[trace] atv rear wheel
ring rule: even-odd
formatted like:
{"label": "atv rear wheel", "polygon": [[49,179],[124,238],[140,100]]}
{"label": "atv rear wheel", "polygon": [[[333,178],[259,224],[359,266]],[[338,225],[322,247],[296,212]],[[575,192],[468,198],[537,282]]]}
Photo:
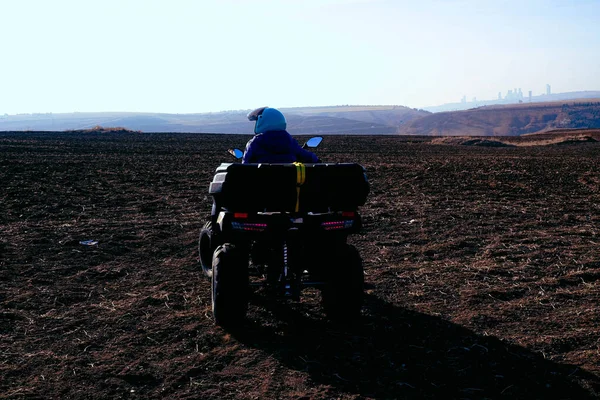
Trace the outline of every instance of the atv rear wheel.
{"label": "atv rear wheel", "polygon": [[216,324],[225,327],[232,327],[242,323],[246,315],[248,304],[249,281],[248,272],[248,263],[247,254],[239,250],[234,244],[226,243],[217,248],[214,253],[212,263],[212,311]]}
{"label": "atv rear wheel", "polygon": [[364,274],[362,260],[359,253],[355,247],[351,245],[346,244],[333,251],[326,267],[326,281],[322,291],[322,302],[325,312],[331,320],[346,321],[354,320],[359,318],[363,302],[364,293]]}

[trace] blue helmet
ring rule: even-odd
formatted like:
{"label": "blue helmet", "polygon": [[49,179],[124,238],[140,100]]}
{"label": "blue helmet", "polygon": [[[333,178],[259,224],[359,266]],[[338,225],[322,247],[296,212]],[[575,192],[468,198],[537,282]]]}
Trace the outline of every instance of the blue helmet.
{"label": "blue helmet", "polygon": [[283,114],[278,109],[266,107],[261,107],[249,113],[247,116],[250,121],[256,121],[254,131],[255,134],[263,133],[269,131],[278,131],[285,130],[287,126],[287,122]]}

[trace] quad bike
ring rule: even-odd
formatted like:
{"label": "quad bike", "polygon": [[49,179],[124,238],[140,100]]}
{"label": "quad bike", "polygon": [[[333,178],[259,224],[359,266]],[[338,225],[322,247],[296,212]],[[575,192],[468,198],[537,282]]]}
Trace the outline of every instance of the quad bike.
{"label": "quad bike", "polygon": [[[241,323],[245,319],[251,286],[264,286],[269,294],[298,301],[303,288],[314,287],[321,289],[323,310],[331,320],[346,320],[359,318],[363,300],[363,268],[361,256],[354,246],[347,243],[348,235],[359,232],[362,223],[358,207],[364,205],[369,189],[364,167],[356,163],[274,164],[223,163],[217,168],[209,189],[214,201],[212,217],[201,229],[199,240],[199,257],[203,272],[212,280],[212,310],[216,325],[233,326]],[[317,147],[322,138],[316,137],[306,142],[304,147]],[[243,153],[236,149],[228,151],[240,159]]]}

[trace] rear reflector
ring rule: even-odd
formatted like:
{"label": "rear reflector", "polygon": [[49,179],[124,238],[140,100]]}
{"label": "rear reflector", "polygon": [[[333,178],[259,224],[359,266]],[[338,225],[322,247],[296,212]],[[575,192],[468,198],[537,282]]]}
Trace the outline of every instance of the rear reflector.
{"label": "rear reflector", "polygon": [[342,212],[342,216],[345,217],[349,217],[354,218],[355,216],[355,212],[353,211],[344,211],[346,212]]}
{"label": "rear reflector", "polygon": [[244,219],[248,218],[248,213],[234,213],[234,218]]}

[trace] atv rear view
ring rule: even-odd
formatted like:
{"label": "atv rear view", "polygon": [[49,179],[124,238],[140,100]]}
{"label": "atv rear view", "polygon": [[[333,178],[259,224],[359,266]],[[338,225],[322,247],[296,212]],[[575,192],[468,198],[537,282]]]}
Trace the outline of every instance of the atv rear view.
{"label": "atv rear view", "polygon": [[214,200],[214,216],[200,231],[199,246],[200,261],[203,271],[212,280],[212,311],[217,325],[228,326],[237,325],[243,321],[247,310],[251,286],[265,286],[268,292],[274,296],[299,300],[302,289],[310,286],[321,289],[323,308],[330,319],[347,320],[359,317],[363,299],[363,268],[361,256],[354,246],[347,243],[348,235],[360,232],[361,220],[358,208],[364,204],[369,191],[369,186],[363,166],[354,163],[284,164],[253,164],[223,163],[217,169],[209,190]]}

